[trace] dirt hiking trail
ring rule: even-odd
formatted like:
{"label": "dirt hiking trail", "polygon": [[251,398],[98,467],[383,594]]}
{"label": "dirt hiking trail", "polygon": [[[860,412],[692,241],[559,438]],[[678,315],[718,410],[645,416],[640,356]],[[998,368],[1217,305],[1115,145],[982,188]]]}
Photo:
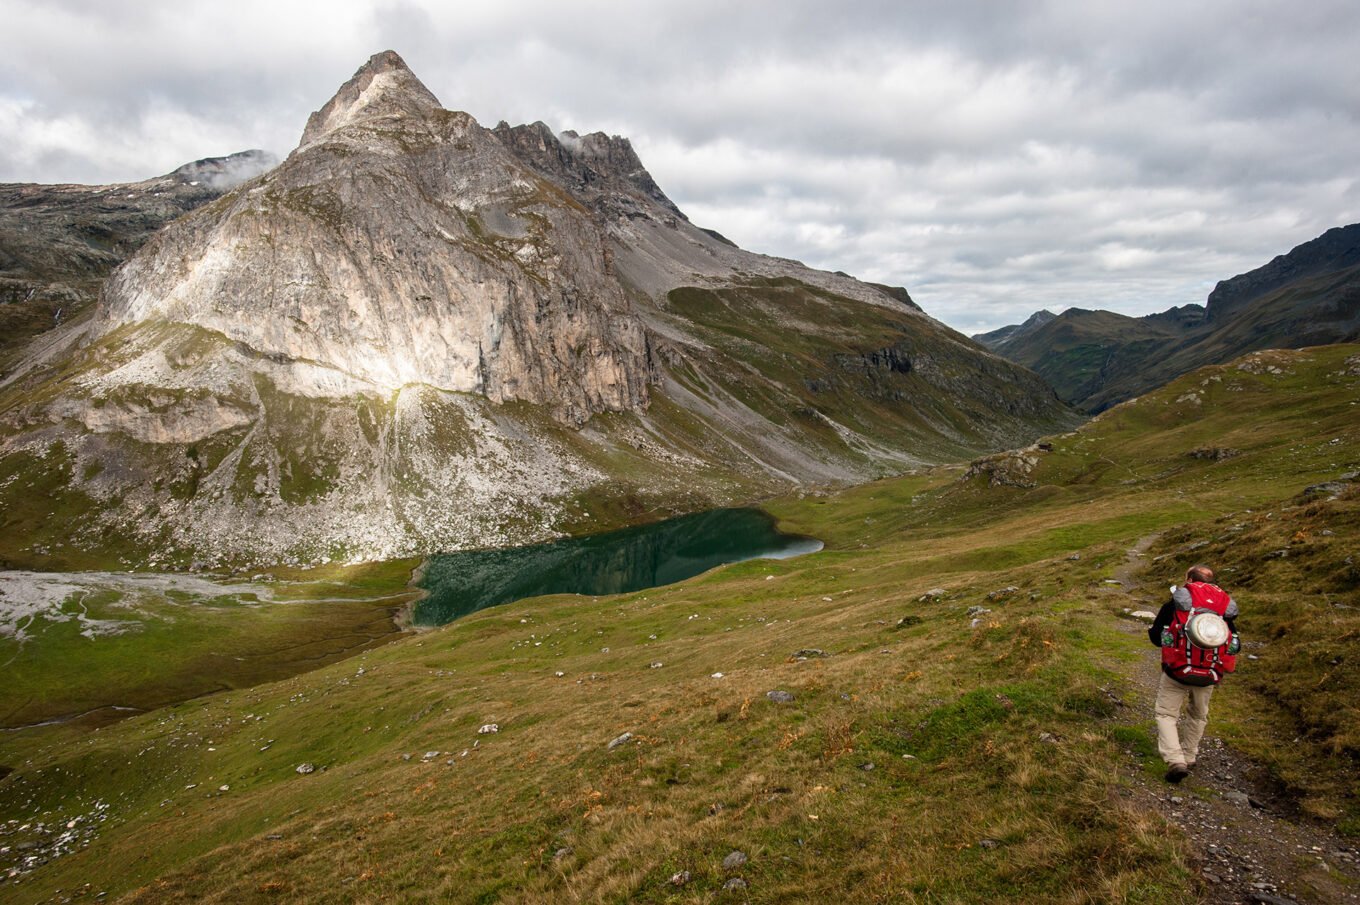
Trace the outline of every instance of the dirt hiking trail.
{"label": "dirt hiking trail", "polygon": [[[1325,826],[1299,814],[1289,794],[1270,778],[1267,770],[1227,744],[1215,733],[1213,705],[1195,771],[1179,785],[1168,784],[1137,768],[1129,772],[1135,801],[1178,826],[1189,840],[1193,867],[1199,871],[1203,886],[1201,901],[1209,905],[1238,905],[1245,902],[1272,905],[1340,905],[1360,902],[1360,848]],[[1110,587],[1127,595],[1128,608],[1156,612],[1167,597],[1166,587],[1179,577],[1148,571],[1144,556],[1156,535],[1140,539],[1113,574],[1120,585]],[[1136,697],[1131,703],[1154,736],[1152,713],[1160,664],[1158,649],[1150,644],[1128,677]],[[1147,622],[1120,618],[1119,629],[1142,638],[1146,634]],[[1230,676],[1215,696],[1232,693]],[[1250,622],[1249,601],[1243,601],[1244,620]],[[1250,669],[1250,661],[1243,657],[1242,667]]]}

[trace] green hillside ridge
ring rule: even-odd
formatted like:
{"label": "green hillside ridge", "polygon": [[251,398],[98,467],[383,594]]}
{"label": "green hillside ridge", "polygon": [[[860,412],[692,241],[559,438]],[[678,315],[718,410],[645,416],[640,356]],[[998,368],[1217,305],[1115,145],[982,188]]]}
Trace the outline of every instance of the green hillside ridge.
{"label": "green hillside ridge", "polygon": [[[1186,840],[1131,795],[1132,769],[1160,772],[1149,742],[1151,702],[1137,690],[1146,644],[1124,613],[1160,602],[1111,583],[1138,541],[1153,540],[1131,575],[1160,590],[1196,558],[1212,562],[1244,608],[1240,626],[1254,655],[1214,698],[1213,731],[1269,767],[1308,814],[1360,835],[1360,718],[1352,663],[1360,650],[1354,555],[1360,532],[1360,345],[1257,353],[1232,364],[1202,369],[1037,447],[830,493],[770,503],[784,528],[824,539],[824,552],[786,561],[738,563],[673,586],[610,598],[541,598],[498,607],[296,677],[169,706],[92,732],[62,726],[1,737],[0,823],[6,829],[0,879],[28,852],[52,850],[36,823],[75,834],[71,850],[0,888],[29,902],[74,893],[128,902],[411,901],[707,901],[740,876],[745,901],[1196,902],[1203,889]],[[724,868],[733,850],[750,860]]]}
{"label": "green hillside ridge", "polygon": [[1250,351],[1356,341],[1360,336],[1360,224],[1335,228],[1252,271],[1220,282],[1203,305],[1187,305],[1139,318],[1108,311],[1071,308],[1056,317],[1042,310],[1024,322],[973,337],[990,349],[1041,374],[1064,401],[1091,414],[1148,391],[1198,367],[1226,362]]}

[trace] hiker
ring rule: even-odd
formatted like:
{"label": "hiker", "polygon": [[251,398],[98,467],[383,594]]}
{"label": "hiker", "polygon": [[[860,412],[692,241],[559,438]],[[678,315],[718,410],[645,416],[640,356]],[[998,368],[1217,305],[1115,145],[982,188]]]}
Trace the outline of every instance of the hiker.
{"label": "hiker", "polygon": [[[1235,601],[1213,582],[1215,573],[1208,566],[1194,565],[1187,572],[1184,587],[1171,586],[1172,597],[1159,612],[1148,633],[1152,643],[1162,649],[1162,673],[1159,678],[1155,707],[1159,754],[1168,766],[1166,781],[1177,784],[1193,769],[1206,724],[1211,694],[1223,675],[1234,670],[1240,642],[1234,625],[1239,609]],[[1183,709],[1188,711],[1186,725],[1178,730],[1178,721]]]}

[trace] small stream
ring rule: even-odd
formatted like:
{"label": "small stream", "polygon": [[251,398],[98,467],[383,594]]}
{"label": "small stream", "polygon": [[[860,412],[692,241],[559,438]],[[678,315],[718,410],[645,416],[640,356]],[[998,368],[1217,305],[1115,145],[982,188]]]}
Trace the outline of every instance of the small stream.
{"label": "small stream", "polygon": [[414,607],[413,621],[416,626],[438,626],[482,609],[520,599],[551,594],[605,595],[623,593],[674,583],[724,564],[759,558],[786,558],[819,551],[823,544],[814,538],[780,533],[771,515],[754,508],[726,508],[615,531],[523,547],[432,555],[418,584],[429,594]]}

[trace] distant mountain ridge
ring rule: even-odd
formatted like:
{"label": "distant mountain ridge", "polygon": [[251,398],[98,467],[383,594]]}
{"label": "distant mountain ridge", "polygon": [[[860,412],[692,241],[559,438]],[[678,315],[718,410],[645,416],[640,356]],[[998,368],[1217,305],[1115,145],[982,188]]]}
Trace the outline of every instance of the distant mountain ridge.
{"label": "distant mountain ridge", "polygon": [[25,341],[80,312],[97,298],[100,285],[113,269],[144,244],[153,233],[172,220],[216,198],[237,185],[277,164],[277,157],[258,149],[190,162],[165,175],[135,183],[96,186],[17,184],[0,184],[0,375],[7,361]]}
{"label": "distant mountain ridge", "polygon": [[1360,339],[1360,223],[1333,229],[1254,270],[1218,283],[1204,306],[1187,305],[1139,318],[1098,310],[1070,309],[1056,316],[1040,311],[1025,322],[973,337],[991,349],[1041,374],[1065,401],[1081,410],[1094,413],[1149,390],[1197,367],[1225,362],[1247,352],[1270,348],[1297,348]]}
{"label": "distant mountain ridge", "polygon": [[1031,334],[1058,316],[1045,309],[1037,311],[1021,324],[1006,326],[990,332],[973,335],[974,339],[995,351],[1001,352],[1010,345]]}
{"label": "distant mountain ridge", "polygon": [[466,113],[446,110],[394,52],[373,56],[307,123],[298,147],[278,166],[168,224],[109,277],[93,317],[39,337],[0,386],[0,560],[56,568],[109,562],[190,566],[391,558],[412,553],[521,543],[815,486],[852,483],[1022,443],[1078,421],[1039,378],[921,313],[906,292],[743,250],[689,222],[649,175],[626,138],[553,132],[541,123],[485,129]]}

